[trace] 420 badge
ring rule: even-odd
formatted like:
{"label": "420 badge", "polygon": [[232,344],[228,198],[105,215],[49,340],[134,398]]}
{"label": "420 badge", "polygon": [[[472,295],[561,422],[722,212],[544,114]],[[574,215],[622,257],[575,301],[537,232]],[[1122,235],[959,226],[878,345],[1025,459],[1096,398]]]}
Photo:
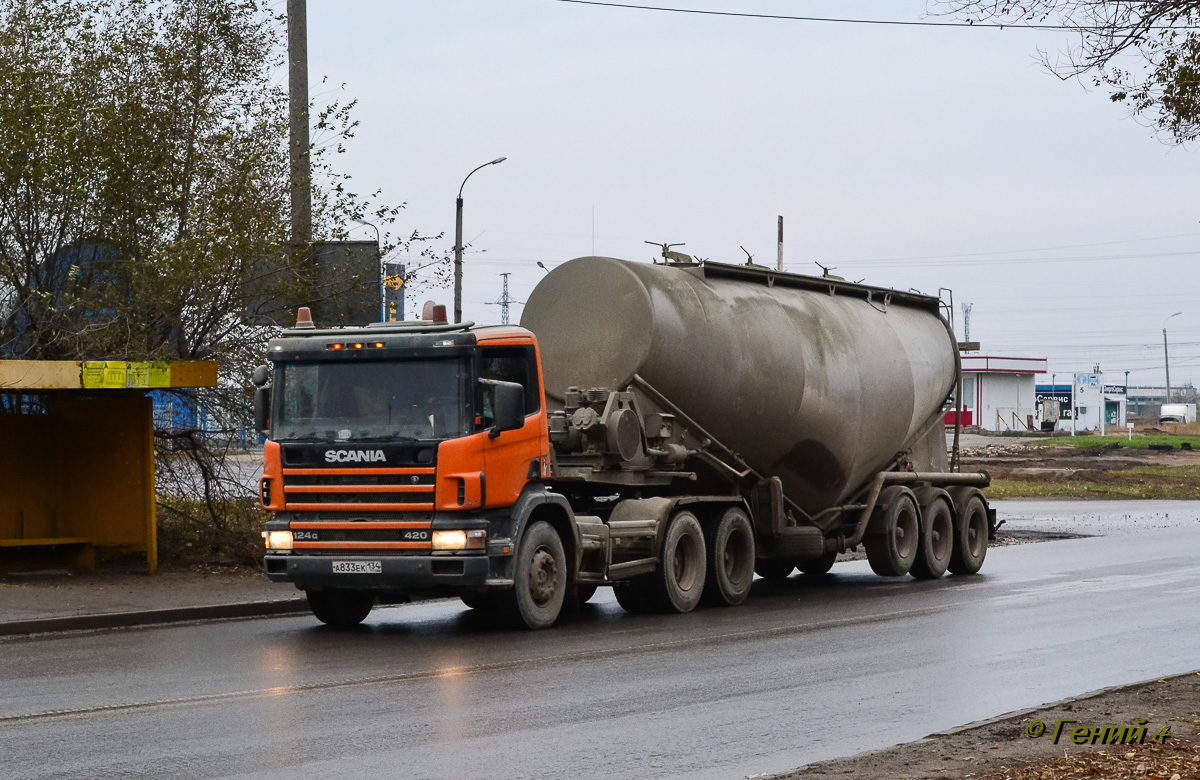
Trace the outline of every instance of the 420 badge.
{"label": "420 badge", "polygon": [[378,560],[368,560],[366,561],[332,561],[332,572],[340,574],[382,574],[382,562]]}

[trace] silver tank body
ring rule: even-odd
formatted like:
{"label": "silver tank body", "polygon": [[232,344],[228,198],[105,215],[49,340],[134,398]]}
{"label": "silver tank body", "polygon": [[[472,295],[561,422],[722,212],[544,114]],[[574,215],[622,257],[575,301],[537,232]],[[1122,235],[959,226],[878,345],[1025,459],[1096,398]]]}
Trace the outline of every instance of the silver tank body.
{"label": "silver tank body", "polygon": [[782,479],[785,494],[810,513],[841,503],[904,451],[926,440],[924,469],[945,470],[944,435],[937,415],[956,378],[956,347],[933,298],[841,283],[832,295],[827,281],[728,266],[657,265],[586,256],[565,263],[546,275],[529,297],[521,321],[539,340],[548,407],[560,408],[567,387],[624,389],[636,373],[757,470]]}

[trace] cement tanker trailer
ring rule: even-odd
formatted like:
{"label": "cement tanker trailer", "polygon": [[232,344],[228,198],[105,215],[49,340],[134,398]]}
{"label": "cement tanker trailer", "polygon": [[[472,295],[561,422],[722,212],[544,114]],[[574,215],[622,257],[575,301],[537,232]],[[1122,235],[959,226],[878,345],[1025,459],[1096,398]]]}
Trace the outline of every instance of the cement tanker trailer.
{"label": "cement tanker trailer", "polygon": [[989,477],[950,470],[941,410],[960,378],[957,345],[936,297],[744,266],[674,262],[658,265],[587,256],[558,266],[532,292],[518,329],[431,321],[321,330],[303,321],[269,344],[275,383],[264,366],[256,403],[260,430],[269,431],[262,489],[264,506],[277,513],[267,528],[266,574],[305,589],[317,618],[340,626],[361,621],[376,601],[426,591],[456,594],[472,609],[500,611],[530,628],[543,628],[606,585],[627,611],[688,612],[700,604],[736,605],[748,598],[754,573],[770,579],[828,572],[840,552],[862,545],[877,575],[931,578],[979,571],[995,519],[981,491]]}

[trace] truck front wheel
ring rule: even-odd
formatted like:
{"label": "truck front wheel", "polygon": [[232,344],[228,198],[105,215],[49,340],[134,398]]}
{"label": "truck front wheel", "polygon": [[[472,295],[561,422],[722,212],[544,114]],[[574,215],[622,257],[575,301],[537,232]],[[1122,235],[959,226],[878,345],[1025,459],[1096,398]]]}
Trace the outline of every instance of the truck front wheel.
{"label": "truck front wheel", "polygon": [[511,593],[511,605],[518,622],[531,629],[544,629],[554,624],[562,609],[568,584],[566,557],[562,543],[556,531],[545,521],[535,521],[527,529],[521,541],[515,567],[514,589]]}
{"label": "truck front wheel", "polygon": [[374,592],[342,589],[330,589],[328,590],[306,590],[307,599],[313,615],[321,622],[332,626],[345,628],[360,624],[367,616],[373,607],[376,600]]}

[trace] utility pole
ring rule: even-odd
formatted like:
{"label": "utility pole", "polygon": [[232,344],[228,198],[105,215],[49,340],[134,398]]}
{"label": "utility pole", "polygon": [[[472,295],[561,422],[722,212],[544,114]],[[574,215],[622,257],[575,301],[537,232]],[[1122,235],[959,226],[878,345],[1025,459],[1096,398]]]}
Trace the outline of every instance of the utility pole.
{"label": "utility pole", "polygon": [[1165,375],[1165,398],[1164,403],[1170,403],[1171,398],[1169,374],[1169,361],[1168,348],[1167,331],[1164,326],[1163,331],[1164,359]]}
{"label": "utility pole", "polygon": [[1169,365],[1168,344],[1166,323],[1172,318],[1183,313],[1177,312],[1164,319],[1163,324],[1164,365],[1165,369],[1165,378],[1166,382],[1164,403],[1170,403],[1171,399],[1169,373]]}
{"label": "utility pole", "polygon": [[290,186],[291,226],[290,239],[293,261],[312,244],[312,227],[308,75],[306,17],[306,0],[287,0],[287,23],[288,45]]}
{"label": "utility pole", "polygon": [[783,229],[783,218],[781,214],[778,218],[777,245],[777,270],[781,272],[784,270],[783,249],[784,234]]}
{"label": "utility pole", "polygon": [[971,311],[973,307],[973,303],[961,303],[961,309],[963,313],[964,327],[964,342],[970,342],[970,333],[969,328]]}

